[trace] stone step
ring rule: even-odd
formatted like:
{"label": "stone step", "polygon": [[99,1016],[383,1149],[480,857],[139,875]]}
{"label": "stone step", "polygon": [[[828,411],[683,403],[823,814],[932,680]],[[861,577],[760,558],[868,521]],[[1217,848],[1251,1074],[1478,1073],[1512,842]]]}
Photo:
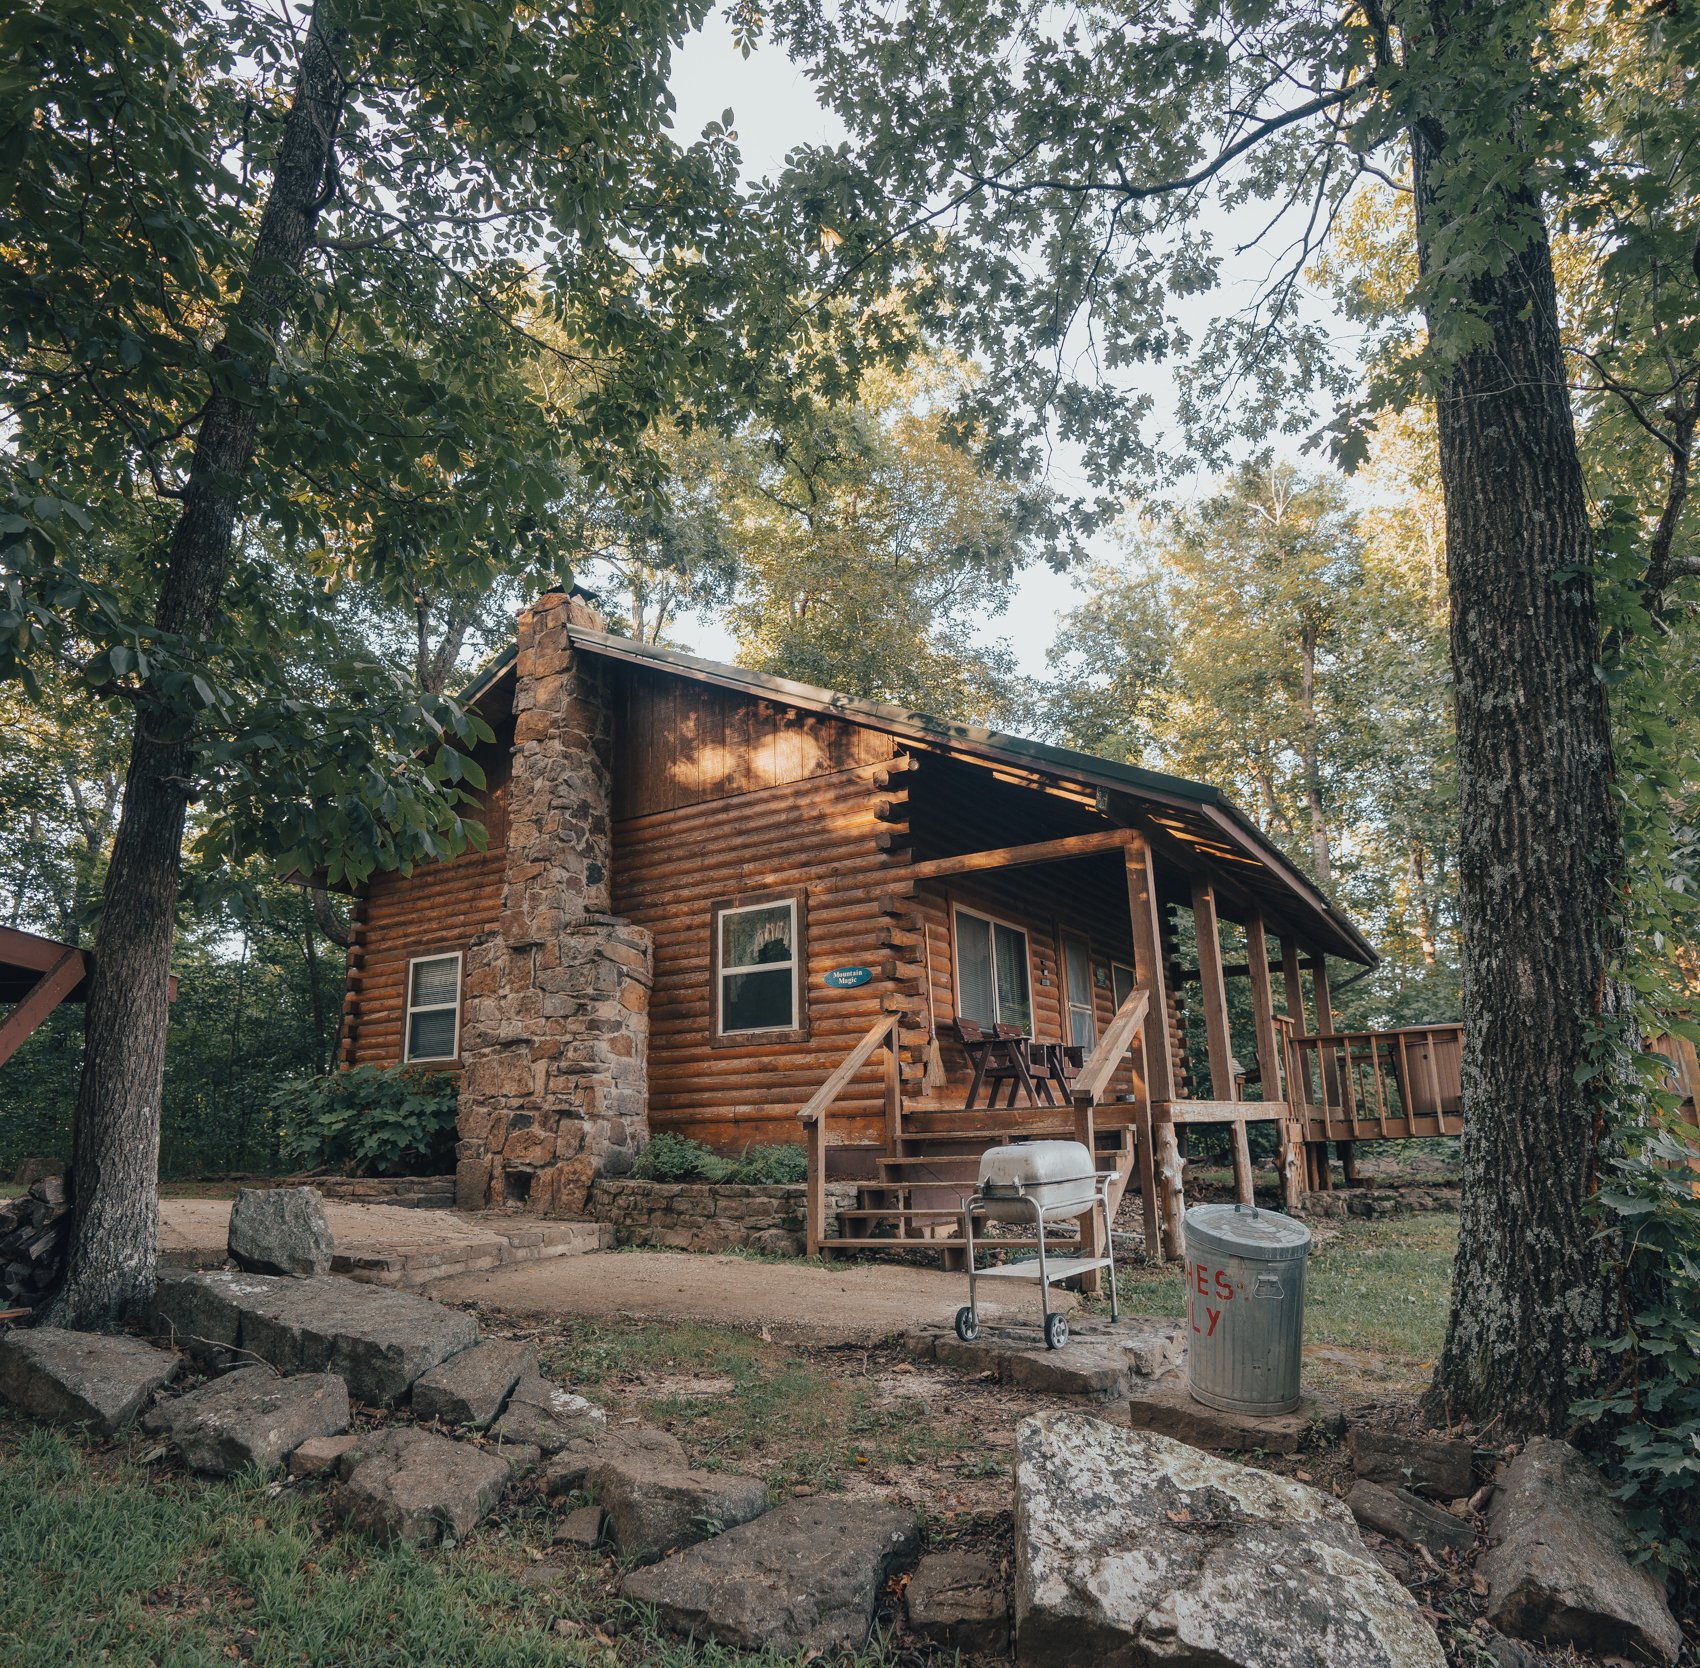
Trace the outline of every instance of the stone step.
{"label": "stone step", "polygon": [[487,1239],[445,1242],[442,1246],[393,1251],[377,1248],[333,1254],[330,1271],[361,1282],[403,1289],[418,1287],[449,1276],[510,1265],[588,1253],[612,1242],[609,1229],[597,1222],[557,1221],[510,1228],[492,1228]]}

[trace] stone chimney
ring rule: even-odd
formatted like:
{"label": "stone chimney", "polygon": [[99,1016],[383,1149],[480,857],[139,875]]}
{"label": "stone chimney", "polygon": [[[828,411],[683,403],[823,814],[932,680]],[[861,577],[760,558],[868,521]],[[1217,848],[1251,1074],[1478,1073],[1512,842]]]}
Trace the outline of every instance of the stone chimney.
{"label": "stone chimney", "polygon": [[519,1207],[538,1213],[581,1214],[594,1177],[624,1173],[647,1137],[647,1056],[652,950],[650,933],[611,914],[611,724],[606,663],[574,651],[568,626],[604,629],[601,617],[575,594],[549,593],[519,615],[512,764],[502,911],[498,928],[473,940],[466,959],[456,1200],[461,1208]]}

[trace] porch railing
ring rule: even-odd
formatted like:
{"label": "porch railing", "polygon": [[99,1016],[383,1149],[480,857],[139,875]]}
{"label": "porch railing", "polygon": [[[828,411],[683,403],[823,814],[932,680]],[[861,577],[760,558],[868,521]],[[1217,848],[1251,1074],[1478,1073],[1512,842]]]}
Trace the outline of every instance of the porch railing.
{"label": "porch railing", "polygon": [[[1095,1110],[1149,1015],[1149,991],[1138,986],[1127,996],[1070,1086],[1075,1139],[1095,1151]],[[1134,1107],[1142,1206],[1148,1247],[1157,1247],[1162,1224],[1171,1217],[1178,1225],[1178,1206],[1170,1202],[1181,1198],[1179,1150],[1172,1123],[1158,1125],[1148,1096],[1139,1096]],[[1102,1256],[1108,1249],[1097,1244],[1100,1227],[1096,1215],[1089,1213],[1081,1218],[1082,1256]]]}
{"label": "porch railing", "polygon": [[1457,1133],[1463,1120],[1460,1088],[1462,1025],[1445,1024],[1384,1031],[1351,1031],[1292,1037],[1289,1046],[1289,1097],[1295,1116],[1304,1119],[1308,1139],[1347,1139]]}

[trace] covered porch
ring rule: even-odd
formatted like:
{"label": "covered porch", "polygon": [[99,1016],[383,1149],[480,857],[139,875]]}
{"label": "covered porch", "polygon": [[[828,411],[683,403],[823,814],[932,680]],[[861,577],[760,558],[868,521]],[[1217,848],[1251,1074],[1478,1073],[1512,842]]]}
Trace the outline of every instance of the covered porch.
{"label": "covered porch", "polygon": [[[1146,1246],[1179,1257],[1185,1200],[1180,1130],[1191,1123],[1226,1128],[1237,1197],[1252,1202],[1254,1175],[1248,1125],[1274,1125],[1276,1178],[1287,1209],[1331,1182],[1328,1142],[1353,1180],[1353,1141],[1458,1132],[1458,1027],[1346,1034],[1336,1029],[1327,957],[1373,967],[1375,953],[1317,890],[1207,790],[1138,772],[1137,789],[1002,768],[992,773],[958,756],[915,752],[894,766],[882,840],[894,863],[883,940],[892,950],[890,1006],[798,1112],[809,1151],[811,1251],[960,1245],[960,1201],[973,1188],[979,1152],[992,1143],[1044,1137],[1079,1139],[1138,1196]],[[876,1147],[833,1115],[848,1087],[877,1069],[883,1082],[884,1133]],[[861,1195],[830,1240],[822,1234],[829,1181],[857,1181]],[[975,844],[985,828],[1043,837]]]}

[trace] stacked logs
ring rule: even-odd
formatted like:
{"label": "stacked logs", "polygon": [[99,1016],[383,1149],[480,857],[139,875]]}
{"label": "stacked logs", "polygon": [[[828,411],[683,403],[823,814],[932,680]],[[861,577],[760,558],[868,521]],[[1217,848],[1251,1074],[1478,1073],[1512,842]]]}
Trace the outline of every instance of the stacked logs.
{"label": "stacked logs", "polygon": [[71,1226],[71,1209],[63,1176],[52,1176],[35,1182],[23,1196],[0,1203],[0,1314],[37,1308],[56,1285],[61,1274]]}

